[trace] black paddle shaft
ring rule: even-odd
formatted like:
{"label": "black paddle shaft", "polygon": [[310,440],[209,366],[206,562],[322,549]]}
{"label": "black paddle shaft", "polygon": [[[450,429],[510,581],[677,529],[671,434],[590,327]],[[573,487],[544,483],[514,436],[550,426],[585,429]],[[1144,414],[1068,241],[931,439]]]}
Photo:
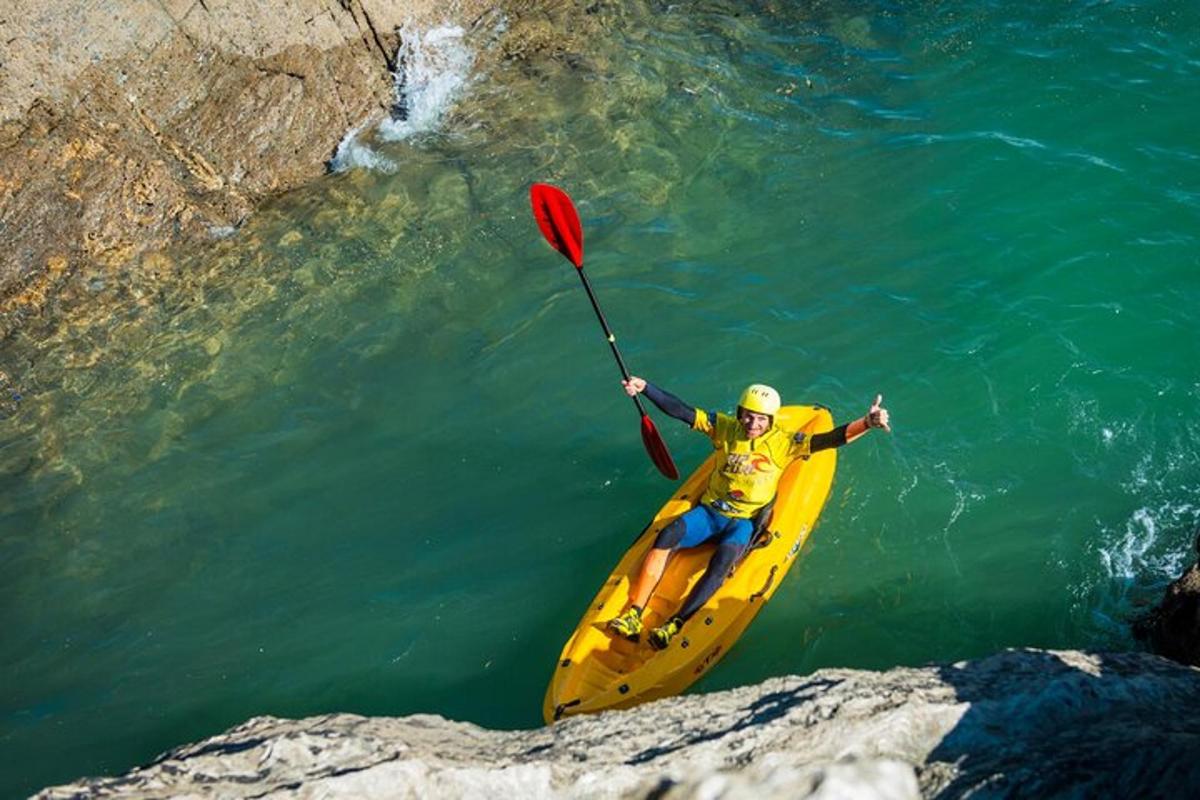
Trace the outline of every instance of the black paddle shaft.
{"label": "black paddle shaft", "polygon": [[[601,325],[624,380],[628,381],[631,377],[617,346],[615,337],[611,330],[601,309],[588,279],[582,268],[578,268],[577,270],[592,306]],[[646,412],[637,395],[631,397],[641,416],[647,416]]]}

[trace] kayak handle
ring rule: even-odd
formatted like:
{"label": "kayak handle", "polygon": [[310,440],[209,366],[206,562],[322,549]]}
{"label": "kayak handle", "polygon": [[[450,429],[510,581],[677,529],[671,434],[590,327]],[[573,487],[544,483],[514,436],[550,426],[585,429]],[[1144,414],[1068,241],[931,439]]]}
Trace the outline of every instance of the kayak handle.
{"label": "kayak handle", "polygon": [[773,565],[768,576],[766,581],[760,590],[749,596],[748,602],[752,602],[757,599],[762,597],[773,584],[778,569],[778,565]]}

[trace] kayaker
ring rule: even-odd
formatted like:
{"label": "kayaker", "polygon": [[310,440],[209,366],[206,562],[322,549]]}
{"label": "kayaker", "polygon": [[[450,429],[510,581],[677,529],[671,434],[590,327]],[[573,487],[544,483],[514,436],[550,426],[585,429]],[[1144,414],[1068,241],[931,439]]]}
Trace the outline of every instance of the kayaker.
{"label": "kayaker", "polygon": [[715,541],[717,547],[705,571],[676,614],[649,632],[649,642],[656,649],[665,649],[687,620],[715,593],[751,539],[754,515],[774,498],[783,470],[797,458],[854,441],[876,427],[890,432],[889,415],[878,394],[865,416],[824,433],[810,435],[774,427],[774,418],[782,405],[778,391],[764,384],[752,384],[741,394],[735,416],[697,408],[639,377],[632,376],[622,384],[630,397],[643,392],[660,410],[708,436],[716,449],[725,452],[724,459],[713,471],[700,503],[663,528],[645,558],[633,583],[628,608],[607,623],[610,630],[636,642],[644,629],[642,613],[665,571],[669,557],[677,550]]}

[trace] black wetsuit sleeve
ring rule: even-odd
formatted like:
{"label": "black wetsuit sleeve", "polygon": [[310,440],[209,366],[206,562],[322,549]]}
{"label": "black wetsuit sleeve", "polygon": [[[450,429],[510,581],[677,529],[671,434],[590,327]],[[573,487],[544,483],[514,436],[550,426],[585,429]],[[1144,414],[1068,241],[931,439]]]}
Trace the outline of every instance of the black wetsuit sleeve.
{"label": "black wetsuit sleeve", "polygon": [[815,453],[822,450],[839,447],[846,444],[848,423],[829,431],[812,435],[810,445],[810,451]]}
{"label": "black wetsuit sleeve", "polygon": [[694,425],[695,421],[696,411],[694,407],[688,405],[675,396],[659,388],[648,381],[643,394],[665,413],[685,423],[690,427]]}

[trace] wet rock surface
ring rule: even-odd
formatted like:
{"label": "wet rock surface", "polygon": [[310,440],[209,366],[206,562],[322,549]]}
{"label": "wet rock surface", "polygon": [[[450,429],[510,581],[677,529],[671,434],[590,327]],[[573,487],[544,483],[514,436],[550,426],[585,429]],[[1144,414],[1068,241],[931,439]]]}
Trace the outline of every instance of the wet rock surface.
{"label": "wet rock surface", "polygon": [[[351,129],[395,111],[392,70],[403,29],[449,22],[489,35],[511,25],[497,53],[510,58],[546,47],[524,34],[577,11],[573,3],[465,0],[449,4],[420,0],[289,0],[283,3],[182,0],[164,3],[83,2],[14,0],[0,16],[0,232],[6,245],[0,257],[0,334],[20,326],[32,316],[50,309],[70,278],[85,271],[111,274],[127,268],[139,254],[180,242],[199,243],[226,234],[266,198],[321,176],[340,139]],[[570,37],[551,37],[559,50]]]}
{"label": "wet rock surface", "polygon": [[1185,664],[1200,666],[1200,531],[1197,531],[1195,545],[1197,560],[1168,586],[1163,598],[1158,605],[1134,621],[1133,630],[1136,637],[1147,644],[1154,652]]}
{"label": "wet rock surface", "polygon": [[87,264],[116,269],[144,249],[164,245],[178,235],[199,236],[237,224],[263,195],[320,174],[325,155],[350,123],[387,105],[390,88],[384,55],[373,42],[361,4],[355,2],[336,12],[318,3],[289,3],[276,14],[264,7],[212,4],[24,3],[4,19],[5,78],[0,96],[0,183],[6,195],[0,225],[8,244],[0,268],[0,288],[7,297],[6,312],[21,306],[41,308],[63,279]]}
{"label": "wet rock surface", "polygon": [[196,797],[625,797],[686,798],[839,797],[882,798],[990,796],[1185,796],[1200,783],[1200,722],[1184,711],[1200,703],[1200,671],[1148,654],[1098,654],[1020,650],[973,661],[883,672],[823,670],[806,677],[785,677],[730,691],[669,699],[630,710],[577,718],[537,730],[502,732],[426,715],[397,718],[369,718],[340,714],[295,721],[261,717],[208,740],[167,753],[152,764],[121,777],[85,780],[39,793],[37,798]]}

